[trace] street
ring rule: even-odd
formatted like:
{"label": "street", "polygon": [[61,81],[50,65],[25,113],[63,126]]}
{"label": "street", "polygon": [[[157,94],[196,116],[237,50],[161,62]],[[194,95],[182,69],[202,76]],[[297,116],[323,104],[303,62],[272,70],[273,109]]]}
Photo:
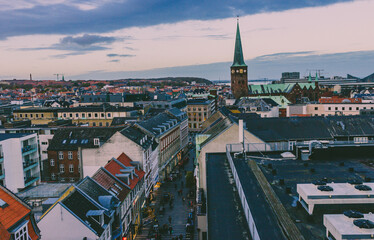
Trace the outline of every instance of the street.
{"label": "street", "polygon": [[[145,240],[150,239],[149,234],[153,226],[157,224],[160,231],[160,239],[166,240],[171,239],[197,239],[197,235],[195,218],[195,199],[192,194],[189,198],[188,189],[185,187],[186,183],[185,172],[192,171],[192,175],[194,171],[193,165],[195,154],[195,147],[191,148],[189,151],[189,161],[183,166],[185,167],[180,169],[181,177],[170,182],[163,183],[158,190],[154,192],[155,199],[151,204],[152,208],[154,208],[156,217],[158,224],[153,222],[147,223],[149,224],[144,223],[142,234],[138,234],[136,238],[138,240]],[[189,216],[193,216],[190,222],[193,225],[194,233],[190,238],[186,238],[186,226]],[[170,206],[170,200],[166,202],[165,199],[167,195],[175,197],[174,198],[172,206]],[[160,212],[160,209],[163,205],[164,213]],[[172,232],[170,235],[169,227],[172,226]],[[161,231],[165,225],[166,232]],[[182,195],[177,193],[182,189]],[[176,238],[181,236],[182,234],[183,238]],[[193,214],[190,214],[192,209]],[[183,186],[181,189],[182,183],[183,181]]]}

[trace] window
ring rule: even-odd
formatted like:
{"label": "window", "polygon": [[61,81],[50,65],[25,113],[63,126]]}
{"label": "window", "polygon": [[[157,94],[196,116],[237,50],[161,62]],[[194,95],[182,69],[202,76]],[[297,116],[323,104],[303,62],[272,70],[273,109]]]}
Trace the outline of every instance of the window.
{"label": "window", "polygon": [[28,114],[25,114],[26,119],[28,116]]}
{"label": "window", "polygon": [[68,154],[68,159],[71,159],[69,160],[73,159],[73,155],[72,151],[69,151]]}
{"label": "window", "polygon": [[37,119],[38,117],[39,119],[39,114],[35,114]]}
{"label": "window", "polygon": [[48,142],[41,142],[42,145],[48,145]]}
{"label": "window", "polygon": [[18,231],[14,233],[14,239],[17,240],[28,240],[29,238],[27,225],[28,221],[18,230]]}
{"label": "window", "polygon": [[99,122],[99,126],[102,126],[103,125],[102,122]]}
{"label": "window", "polygon": [[359,107],[356,107],[356,110],[359,110]]}
{"label": "window", "polygon": [[33,116],[33,114],[30,114],[30,118],[34,117]]}
{"label": "window", "polygon": [[45,117],[44,116],[44,114],[41,114],[41,118]]}
{"label": "window", "polygon": [[109,122],[106,122],[105,126],[106,124],[107,128],[109,126]]}
{"label": "window", "polygon": [[105,117],[104,113],[101,113],[101,117],[104,118]]}
{"label": "window", "polygon": [[50,166],[55,166],[55,162],[54,159],[50,159]]}
{"label": "window", "polygon": [[94,116],[95,116],[96,119],[98,116],[98,114],[96,112]]}
{"label": "window", "polygon": [[77,119],[79,116],[79,114],[77,112],[76,115]]}
{"label": "window", "polygon": [[318,110],[318,107],[315,107],[315,110]]}
{"label": "window", "polygon": [[96,126],[96,122],[94,122],[93,121],[92,126]]}
{"label": "window", "polygon": [[85,118],[85,113],[82,113],[82,118]]}
{"label": "window", "polygon": [[22,118],[22,114],[20,114],[20,118]]}
{"label": "window", "polygon": [[345,109],[345,107],[342,107],[343,112]]}
{"label": "window", "polygon": [[368,137],[354,137],[354,142],[357,143],[368,143]]}
{"label": "window", "polygon": [[51,179],[54,180],[56,179],[56,176],[53,172],[51,175]]}
{"label": "window", "polygon": [[65,114],[64,112],[63,117],[66,117],[66,113]]}
{"label": "window", "polygon": [[92,114],[90,113],[88,113],[88,117],[91,118]]}
{"label": "window", "polygon": [[94,144],[95,146],[100,145],[100,141],[99,138],[94,138]]}
{"label": "window", "polygon": [[74,165],[73,164],[69,164],[69,172],[72,173],[74,172]]}
{"label": "window", "polygon": [[71,112],[69,115],[69,116],[71,119],[73,115],[72,114]]}
{"label": "window", "polygon": [[109,113],[106,115],[110,118],[111,117],[111,113]]}
{"label": "window", "polygon": [[335,107],[335,110],[338,110],[338,107]]}
{"label": "window", "polygon": [[64,164],[60,164],[60,173],[64,173],[65,171]]}
{"label": "window", "polygon": [[59,160],[63,160],[64,156],[63,152],[61,151],[59,151]]}
{"label": "window", "polygon": [[349,110],[352,110],[352,107],[349,107]]}

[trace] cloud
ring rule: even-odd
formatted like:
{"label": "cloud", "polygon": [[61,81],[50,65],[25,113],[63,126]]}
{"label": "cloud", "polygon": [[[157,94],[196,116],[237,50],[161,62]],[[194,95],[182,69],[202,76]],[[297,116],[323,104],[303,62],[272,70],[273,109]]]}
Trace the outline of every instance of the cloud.
{"label": "cloud", "polygon": [[[111,49],[103,45],[111,44],[119,39],[112,37],[96,35],[85,34],[81,36],[67,36],[60,39],[59,43],[53,44],[48,47],[27,48],[23,48],[17,49],[23,51],[30,51],[49,50],[53,50],[70,51],[69,53],[53,55],[50,57],[54,58],[61,59],[65,58],[69,56],[83,55],[93,51],[98,51]],[[125,55],[117,55],[120,57],[124,57]],[[135,56],[133,55],[127,55],[129,56]]]}
{"label": "cloud", "polygon": [[255,60],[260,61],[265,61],[283,59],[293,57],[302,56],[306,56],[316,54],[316,52],[314,51],[300,51],[298,52],[283,52],[271,54],[264,55],[256,57]]}
{"label": "cloud", "polygon": [[240,0],[208,0],[204,1],[196,0],[187,1],[145,0],[107,0],[103,1],[56,0],[51,1],[41,0],[36,0],[31,2],[23,0],[16,0],[16,3],[0,4],[0,22],[5,24],[0,24],[0,39],[5,39],[11,36],[15,36],[37,34],[68,34],[91,33],[101,33],[108,32],[128,27],[139,26],[148,26],[166,23],[173,23],[188,20],[206,20],[233,17],[240,12],[241,15],[246,15],[264,12],[265,11],[282,11],[290,9],[318,6],[324,6],[339,2],[346,2],[352,0],[278,0],[266,1],[250,0],[246,1]]}
{"label": "cloud", "polygon": [[60,42],[61,45],[75,45],[83,47],[90,46],[96,44],[108,44],[112,43],[117,40],[116,39],[115,37],[110,37],[95,35],[85,34],[82,36],[75,37],[71,36],[68,36],[61,39]]}
{"label": "cloud", "polygon": [[110,53],[112,54],[107,54],[107,57],[134,57],[137,55],[127,54],[118,54]]}

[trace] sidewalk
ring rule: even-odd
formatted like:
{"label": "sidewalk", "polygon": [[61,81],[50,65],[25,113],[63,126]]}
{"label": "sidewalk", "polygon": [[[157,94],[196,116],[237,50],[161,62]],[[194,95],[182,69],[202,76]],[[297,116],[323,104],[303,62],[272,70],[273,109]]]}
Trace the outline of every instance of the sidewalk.
{"label": "sidewalk", "polygon": [[[185,197],[185,201],[183,204],[182,196],[178,196],[178,191],[181,187],[181,182],[182,180],[185,186],[185,173],[181,169],[182,177],[172,182],[166,182],[154,193],[155,197],[154,206],[159,225],[161,227],[165,224],[169,224],[168,219],[170,215],[172,219],[171,224],[173,230],[173,234],[171,235],[168,233],[162,234],[162,240],[167,240],[175,238],[181,234],[183,235],[183,239],[186,239],[186,225],[188,216],[191,209],[188,205],[188,201],[192,201],[194,206],[195,199],[188,199],[186,197],[188,189],[184,187],[183,190],[183,196]],[[160,209],[162,196],[167,193],[171,193],[174,197],[173,206],[171,209],[168,203],[164,204],[165,210],[164,215],[160,215],[158,212],[159,207]],[[137,240],[147,240],[148,233],[153,224],[148,225],[143,227],[142,234],[136,237]],[[193,171],[193,160],[194,154],[190,153],[190,158],[188,162],[185,166],[185,171]],[[193,220],[195,229],[194,234],[190,239],[197,240],[196,221],[195,215]],[[175,184],[177,184],[177,189],[175,189]],[[194,209],[196,213],[196,209],[194,208]]]}

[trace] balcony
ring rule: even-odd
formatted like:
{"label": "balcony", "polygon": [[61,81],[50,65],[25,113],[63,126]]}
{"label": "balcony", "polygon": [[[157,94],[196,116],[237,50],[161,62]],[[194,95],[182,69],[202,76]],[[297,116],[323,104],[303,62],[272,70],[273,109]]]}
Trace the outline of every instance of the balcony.
{"label": "balcony", "polygon": [[33,145],[28,145],[23,147],[22,150],[22,155],[24,156],[31,153],[35,152],[37,149],[37,144],[31,144]]}
{"label": "balcony", "polygon": [[38,166],[38,160],[36,159],[30,159],[32,160],[28,160],[24,162],[23,163],[23,167],[24,171],[30,170],[31,169],[37,166]]}
{"label": "balcony", "polygon": [[31,185],[40,179],[38,178],[40,177],[29,177],[25,179],[25,188]]}

